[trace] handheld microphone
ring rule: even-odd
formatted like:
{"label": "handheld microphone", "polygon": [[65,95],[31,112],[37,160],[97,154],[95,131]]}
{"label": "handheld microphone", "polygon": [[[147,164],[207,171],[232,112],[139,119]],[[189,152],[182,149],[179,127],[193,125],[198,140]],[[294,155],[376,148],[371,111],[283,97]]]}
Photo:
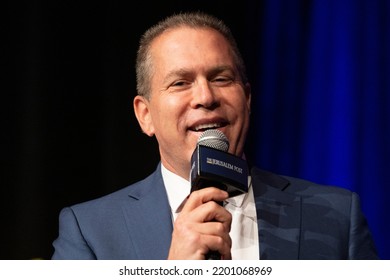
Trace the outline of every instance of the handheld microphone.
{"label": "handheld microphone", "polygon": [[[227,152],[229,147],[229,142],[226,136],[220,131],[213,128],[202,133],[199,138],[195,149],[191,158],[191,170],[190,174],[191,192],[197,190],[207,187],[216,187],[221,189],[227,191],[230,197],[231,197],[248,192],[248,169],[246,161],[241,158]],[[221,258],[219,252],[211,251],[206,255],[206,259],[211,260],[220,260]],[[219,205],[223,205],[222,201]]]}
{"label": "handheld microphone", "polygon": [[230,197],[231,197],[248,192],[248,169],[246,161],[241,158],[227,152],[229,147],[229,143],[227,138],[221,131],[214,129],[204,131],[199,137],[196,148],[193,153],[191,159],[191,171],[190,176],[191,188],[191,192],[206,187],[215,186],[228,192]]}

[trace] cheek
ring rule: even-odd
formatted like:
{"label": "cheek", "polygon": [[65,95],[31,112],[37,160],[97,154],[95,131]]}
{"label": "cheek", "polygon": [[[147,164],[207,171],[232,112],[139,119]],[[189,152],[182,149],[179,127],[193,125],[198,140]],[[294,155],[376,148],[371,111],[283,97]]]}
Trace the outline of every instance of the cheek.
{"label": "cheek", "polygon": [[[168,130],[177,129],[178,125],[183,121],[185,114],[185,110],[183,105],[179,102],[178,98],[165,98],[160,100],[158,106],[154,107],[152,113],[154,123],[159,126],[159,129],[163,129]],[[173,132],[175,131],[170,131]]]}
{"label": "cheek", "polygon": [[233,105],[239,118],[246,118],[250,111],[250,101],[247,99],[243,97],[239,98],[238,98],[232,102]]}
{"label": "cheek", "polygon": [[173,95],[168,98],[164,99],[164,101],[161,105],[161,109],[165,111],[165,115],[170,117],[176,119],[176,120],[185,116],[188,107],[187,105],[189,101],[188,102],[188,97],[185,95],[179,95],[171,94]]}
{"label": "cheek", "polygon": [[233,148],[236,149],[240,149],[239,147],[243,146],[243,141],[245,141],[246,134],[249,127],[250,113],[250,104],[247,99],[242,98],[240,99],[235,100],[235,105],[234,109],[236,113],[236,122],[234,134],[235,136],[235,145],[237,145],[238,146]]}

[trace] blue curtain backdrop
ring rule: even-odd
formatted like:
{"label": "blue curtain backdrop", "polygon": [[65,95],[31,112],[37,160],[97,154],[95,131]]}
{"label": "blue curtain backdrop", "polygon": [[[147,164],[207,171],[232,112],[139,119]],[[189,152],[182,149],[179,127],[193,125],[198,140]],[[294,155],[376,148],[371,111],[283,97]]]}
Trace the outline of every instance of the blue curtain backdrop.
{"label": "blue curtain backdrop", "polygon": [[174,12],[192,10],[202,10],[219,16],[231,27],[246,60],[253,90],[252,126],[247,155],[261,167],[282,174],[305,178],[319,183],[336,185],[356,191],[360,196],[381,257],[390,260],[389,223],[390,203],[386,203],[390,194],[386,176],[390,171],[390,85],[390,0],[206,0],[188,1],[166,0],[161,8],[152,8],[150,1],[100,1],[91,5],[88,1],[62,0],[36,1],[6,1],[3,14],[8,32],[3,40],[6,75],[1,87],[2,140],[0,161],[3,170],[0,182],[2,189],[0,219],[4,228],[0,233],[1,241],[0,259],[14,259],[51,258],[53,248],[51,244],[58,234],[58,216],[61,208],[107,194],[145,177],[154,170],[159,159],[156,142],[141,133],[131,107],[135,86],[134,60],[139,37],[149,25]]}
{"label": "blue curtain backdrop", "polygon": [[261,50],[258,57],[258,81],[255,87],[258,91],[254,104],[256,132],[255,137],[258,148],[256,152],[256,163],[264,168],[287,175],[297,176],[321,183],[341,186],[357,192],[361,197],[363,209],[373,233],[381,258],[390,259],[390,202],[390,185],[387,180],[390,170],[390,1],[341,0],[307,1],[293,1],[269,0],[263,2],[264,8],[259,19],[262,27],[259,34],[261,41]]}

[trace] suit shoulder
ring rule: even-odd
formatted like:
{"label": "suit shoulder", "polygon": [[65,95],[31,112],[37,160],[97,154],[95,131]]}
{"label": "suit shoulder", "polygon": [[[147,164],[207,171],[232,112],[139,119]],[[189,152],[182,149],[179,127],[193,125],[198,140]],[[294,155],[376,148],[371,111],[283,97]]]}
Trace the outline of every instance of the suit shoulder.
{"label": "suit shoulder", "polygon": [[[98,198],[75,204],[69,207],[73,210],[78,212],[87,210],[98,211],[102,210],[107,211],[107,209],[114,208],[118,207],[122,201],[126,201],[126,203],[130,203],[138,198],[138,197],[148,193],[149,192],[158,185],[159,177],[160,172],[156,171],[144,179],[136,182],[118,190]],[[133,199],[129,199],[129,197],[133,197]],[[162,184],[162,178],[161,181]]]}
{"label": "suit shoulder", "polygon": [[289,176],[281,176],[290,182],[289,187],[285,190],[288,192],[293,192],[299,194],[305,195],[326,194],[332,194],[351,197],[352,191],[342,187],[338,186],[322,184],[308,180]]}
{"label": "suit shoulder", "polygon": [[338,186],[321,184],[308,180],[300,178],[289,176],[276,174],[265,170],[260,169],[256,167],[252,169],[252,176],[269,186],[283,191],[289,193],[293,193],[299,195],[311,195],[332,194],[346,196],[351,196],[351,191],[347,189]]}

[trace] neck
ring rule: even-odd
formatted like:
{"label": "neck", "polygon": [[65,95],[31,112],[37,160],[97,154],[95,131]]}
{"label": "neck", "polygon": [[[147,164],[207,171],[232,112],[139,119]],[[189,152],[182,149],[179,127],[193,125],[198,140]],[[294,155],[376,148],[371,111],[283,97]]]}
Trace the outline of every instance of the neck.
{"label": "neck", "polygon": [[177,168],[177,166],[174,166],[170,164],[166,161],[162,159],[161,161],[163,166],[168,170],[173,173],[179,176],[188,181],[189,179],[190,173],[190,169],[188,168]]}

